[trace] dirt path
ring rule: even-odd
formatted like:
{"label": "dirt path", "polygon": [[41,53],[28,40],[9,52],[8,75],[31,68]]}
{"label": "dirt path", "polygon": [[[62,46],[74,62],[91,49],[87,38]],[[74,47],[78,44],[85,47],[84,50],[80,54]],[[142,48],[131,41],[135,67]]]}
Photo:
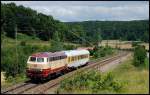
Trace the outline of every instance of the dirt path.
{"label": "dirt path", "polygon": [[4,72],[1,72],[1,85],[4,81],[5,82]]}

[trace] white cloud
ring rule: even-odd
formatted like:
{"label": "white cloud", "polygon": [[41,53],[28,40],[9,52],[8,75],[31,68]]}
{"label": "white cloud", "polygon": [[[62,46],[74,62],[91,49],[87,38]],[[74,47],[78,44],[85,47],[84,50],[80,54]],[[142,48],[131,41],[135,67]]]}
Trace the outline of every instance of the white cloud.
{"label": "white cloud", "polygon": [[[149,2],[147,1],[123,1],[85,1],[63,1],[36,1],[38,2],[30,1],[31,2],[27,1],[28,2],[22,1],[12,1],[19,5],[21,4],[27,7],[29,7],[45,14],[51,15],[56,19],[58,19],[62,21],[75,21],[94,20],[129,20],[148,19],[149,17]],[[4,1],[2,2],[9,3],[5,1]],[[10,0],[9,2],[11,2]]]}

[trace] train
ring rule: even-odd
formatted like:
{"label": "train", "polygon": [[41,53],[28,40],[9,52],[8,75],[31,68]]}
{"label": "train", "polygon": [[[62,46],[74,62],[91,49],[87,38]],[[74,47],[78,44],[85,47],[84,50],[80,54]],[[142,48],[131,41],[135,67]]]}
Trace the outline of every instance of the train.
{"label": "train", "polygon": [[82,66],[86,65],[89,61],[90,54],[88,50],[83,49],[79,50],[78,49],[76,50],[58,51],[56,52],[43,52],[35,53],[30,56],[29,57],[27,61],[27,66],[26,73],[27,77],[33,80],[42,79],[42,80],[44,79],[48,79],[57,74],[62,73],[63,73],[69,69],[77,68]]}

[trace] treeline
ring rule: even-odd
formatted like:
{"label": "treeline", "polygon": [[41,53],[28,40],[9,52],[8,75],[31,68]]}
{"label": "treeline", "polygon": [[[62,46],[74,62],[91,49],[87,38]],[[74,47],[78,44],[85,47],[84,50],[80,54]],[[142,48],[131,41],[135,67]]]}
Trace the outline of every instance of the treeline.
{"label": "treeline", "polygon": [[91,21],[75,22],[69,22],[65,23],[71,26],[72,27],[73,27],[77,25],[81,26],[83,29],[83,31],[86,31],[87,35],[89,38],[93,36],[90,35],[92,35],[96,32],[100,32],[101,35],[104,40],[111,39],[130,40],[129,41],[133,40],[134,42],[135,40],[149,42],[149,20],[140,20],[136,21],[136,20],[134,21]]}
{"label": "treeline", "polygon": [[44,41],[51,39],[54,32],[58,31],[59,32],[59,36],[63,41],[65,36],[64,32],[65,34],[66,30],[67,32],[66,25],[58,20],[55,20],[52,16],[43,14],[29,8],[27,8],[21,5],[19,6],[17,6],[13,3],[5,4],[1,3],[1,19],[2,27],[1,25],[2,31],[3,32],[5,32],[7,37],[15,38],[15,35],[16,31],[22,33],[32,36],[34,36],[38,37],[42,40],[46,40]]}
{"label": "treeline", "polygon": [[6,36],[13,38],[15,38],[15,35],[16,31],[20,33],[23,33],[28,35],[37,37],[45,41],[53,39],[54,32],[58,32],[59,38],[60,38],[62,42],[67,42],[65,41],[89,45],[90,43],[94,45],[97,41],[101,41],[101,39],[112,39],[131,40],[139,40],[147,42],[149,42],[149,22],[148,20],[134,21],[94,21],[74,22],[68,22],[64,23],[58,20],[56,20],[50,15],[46,15],[42,13],[38,13],[38,12],[29,8],[25,7],[21,5],[17,6],[13,3],[5,4],[1,3],[1,32],[2,30],[1,35],[6,34]]}
{"label": "treeline", "polygon": [[19,33],[22,33],[30,36],[37,37],[44,41],[53,40],[53,34],[54,36],[55,32],[58,32],[58,36],[61,40],[61,42],[74,42],[79,43],[86,42],[85,39],[86,35],[85,31],[83,31],[82,27],[81,27],[77,25],[73,27],[70,27],[64,23],[59,21],[59,20],[54,19],[51,15],[46,15],[42,13],[38,13],[38,12],[29,8],[22,6],[23,5],[18,6],[14,3],[5,4],[1,3],[1,32],[2,30],[1,34],[4,35],[4,34],[9,37],[14,38],[16,37],[16,30],[18,34]]}

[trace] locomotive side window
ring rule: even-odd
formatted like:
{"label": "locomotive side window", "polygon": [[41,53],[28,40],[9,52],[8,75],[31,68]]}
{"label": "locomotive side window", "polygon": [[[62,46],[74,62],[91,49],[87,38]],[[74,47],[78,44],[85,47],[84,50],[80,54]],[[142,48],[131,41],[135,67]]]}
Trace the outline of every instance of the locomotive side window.
{"label": "locomotive side window", "polygon": [[49,61],[53,61],[60,60],[65,58],[65,56],[58,56],[54,57],[51,57],[50,56]]}
{"label": "locomotive side window", "polygon": [[44,62],[44,58],[37,58],[37,62]]}
{"label": "locomotive side window", "polygon": [[35,62],[36,61],[36,57],[30,57],[30,60],[29,61]]}

